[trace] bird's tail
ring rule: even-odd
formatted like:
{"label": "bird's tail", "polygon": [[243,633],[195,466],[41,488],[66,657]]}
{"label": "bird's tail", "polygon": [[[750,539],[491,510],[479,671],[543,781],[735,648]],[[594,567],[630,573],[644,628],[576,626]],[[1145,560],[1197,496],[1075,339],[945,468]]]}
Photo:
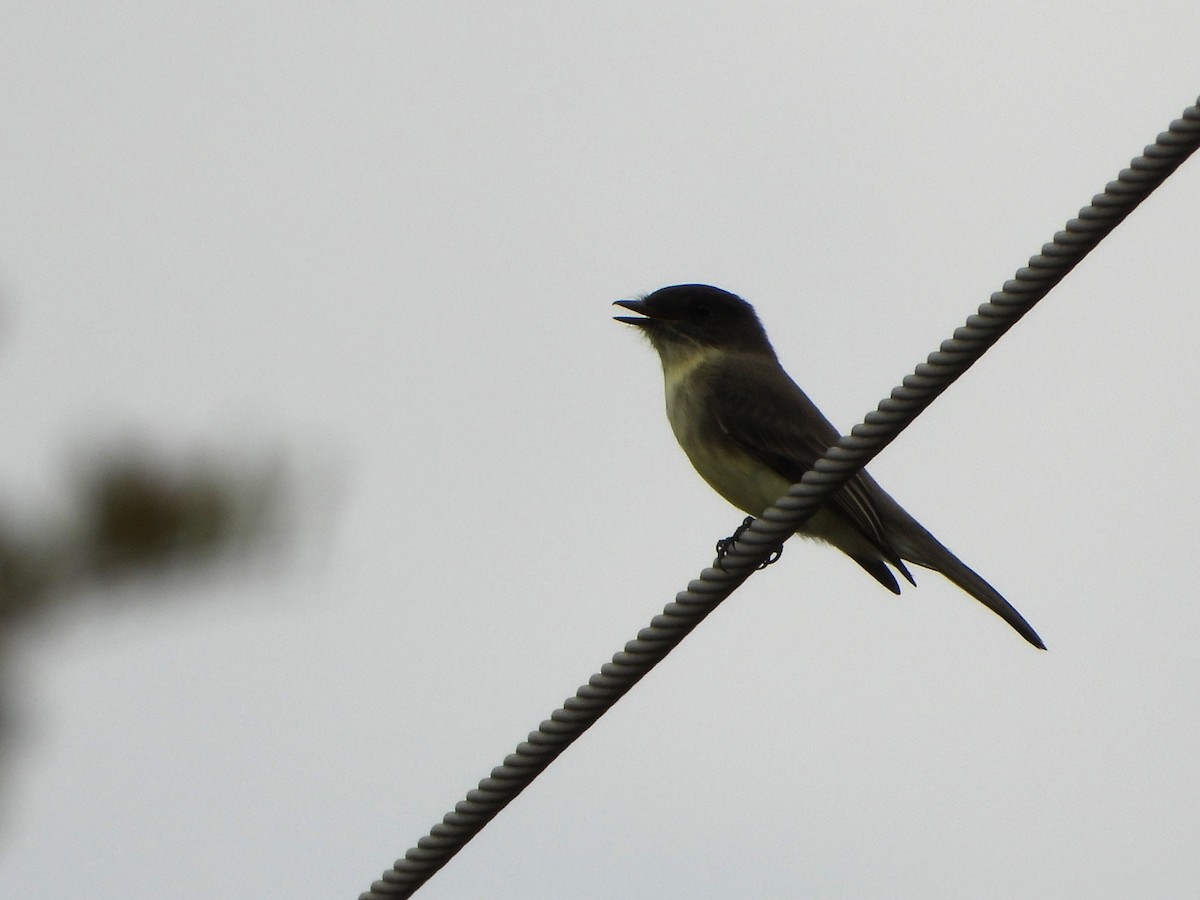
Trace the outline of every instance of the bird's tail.
{"label": "bird's tail", "polygon": [[979,575],[960,560],[896,503],[888,512],[892,521],[889,533],[895,548],[902,558],[919,566],[939,572],[1003,619],[1026,640],[1038,649],[1046,649],[1042,639],[1018,611],[1001,594]]}

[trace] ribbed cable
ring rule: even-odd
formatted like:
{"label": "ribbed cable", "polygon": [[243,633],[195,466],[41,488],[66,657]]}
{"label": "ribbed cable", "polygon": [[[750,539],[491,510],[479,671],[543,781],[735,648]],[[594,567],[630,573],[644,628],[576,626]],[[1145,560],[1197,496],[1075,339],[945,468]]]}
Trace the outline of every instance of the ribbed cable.
{"label": "ribbed cable", "polygon": [[1047,244],[947,340],[847,436],[840,438],[801,480],[749,527],[723,557],[722,568],[707,568],[607,664],[533,732],[460,802],[364,894],[359,900],[389,900],[411,896],[547,766],[628,691],[756,569],[763,560],[813,514],[1062,279],[1200,145],[1200,99],[1099,194]]}

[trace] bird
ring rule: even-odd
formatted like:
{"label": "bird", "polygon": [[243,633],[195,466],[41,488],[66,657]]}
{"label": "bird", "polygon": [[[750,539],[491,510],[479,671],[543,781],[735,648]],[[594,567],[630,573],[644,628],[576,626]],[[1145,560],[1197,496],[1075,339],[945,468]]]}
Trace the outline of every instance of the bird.
{"label": "bird", "polygon": [[[618,300],[613,304],[637,315],[616,315],[613,319],[640,329],[660,358],[663,370],[667,418],[678,442],[700,476],[730,504],[757,517],[787,491],[841,435],[784,370],[752,305],[733,293],[707,284],[676,284],[638,298]],[[833,545],[889,590],[899,595],[900,587],[889,566],[915,586],[915,581],[905,562],[938,572],[1004,620],[1034,647],[1044,650],[1046,645],[1026,620],[996,589],[954,555],[892,498],[865,470],[861,470],[796,533]]]}

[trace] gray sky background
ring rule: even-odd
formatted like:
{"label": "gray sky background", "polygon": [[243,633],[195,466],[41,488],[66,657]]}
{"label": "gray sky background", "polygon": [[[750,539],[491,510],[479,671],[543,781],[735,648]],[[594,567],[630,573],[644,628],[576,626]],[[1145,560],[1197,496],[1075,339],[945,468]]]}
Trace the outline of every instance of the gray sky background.
{"label": "gray sky background", "polygon": [[[166,451],[286,452],[302,498],[296,549],[283,562],[171,586],[170,603],[86,602],[19,636],[6,672],[20,725],[0,793],[0,897],[355,897],[711,560],[711,545],[742,519],[693,474],[664,421],[658,360],[634,332],[609,321],[611,301],[680,281],[716,282],[755,303],[788,369],[841,428],[850,427],[1200,93],[1197,4],[1043,2],[1006,4],[0,3],[0,411],[0,495],[11,508],[54,506],[76,447],[145,433]],[[421,891],[421,898],[1187,897],[1200,881],[1200,698],[1196,425],[1200,164],[1193,159],[871,467],[890,492],[1029,617],[1051,649],[1039,654],[976,603],[930,572],[895,599],[838,553],[799,542],[743,588]]]}

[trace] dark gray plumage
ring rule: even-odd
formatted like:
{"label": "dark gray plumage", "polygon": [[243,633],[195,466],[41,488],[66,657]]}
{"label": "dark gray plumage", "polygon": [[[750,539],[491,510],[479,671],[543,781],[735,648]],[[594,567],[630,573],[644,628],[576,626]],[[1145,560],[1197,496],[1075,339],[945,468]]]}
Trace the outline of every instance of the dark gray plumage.
{"label": "dark gray plumage", "polygon": [[[752,306],[732,293],[708,285],[677,285],[658,290],[642,299],[619,301],[615,304],[640,315],[614,317],[641,329],[660,356],[664,373],[667,413],[677,439],[700,475],[729,502],[756,517],[786,491],[840,435],[783,369]],[[798,532],[825,541],[842,550],[889,590],[901,592],[889,564],[915,585],[905,561],[939,572],[1005,620],[1034,647],[1046,649],[1039,636],[1011,604],[932,536],[863,470]]]}

